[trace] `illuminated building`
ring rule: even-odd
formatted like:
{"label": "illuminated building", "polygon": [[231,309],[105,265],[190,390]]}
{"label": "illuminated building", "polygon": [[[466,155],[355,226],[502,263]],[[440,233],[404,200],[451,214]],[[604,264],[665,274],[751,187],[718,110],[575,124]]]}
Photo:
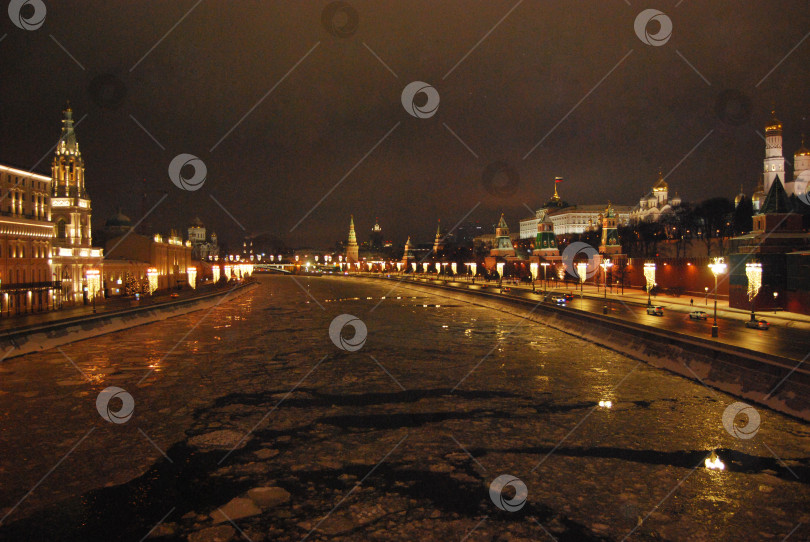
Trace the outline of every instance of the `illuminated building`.
{"label": "illuminated building", "polygon": [[346,261],[349,263],[355,263],[359,262],[359,248],[356,237],[355,228],[353,220],[353,215],[350,218],[350,223],[348,239],[348,243],[346,249]]}
{"label": "illuminated building", "polygon": [[91,246],[91,202],[85,187],[85,168],[75,133],[72,112],[69,103],[63,113],[62,132],[52,163],[50,209],[51,219],[55,224],[55,236],[53,240],[53,272],[57,281],[61,281],[61,296],[65,303],[87,302],[98,292],[90,292],[88,285],[88,270],[94,278],[95,271],[100,271],[103,265],[102,250]]}
{"label": "illuminated building", "polygon": [[647,222],[656,222],[662,214],[669,212],[673,212],[674,208],[681,205],[681,198],[677,195],[670,200],[668,197],[668,183],[664,180],[662,172],[659,171],[659,176],[657,181],[653,186],[652,190],[640,199],[638,206],[633,209],[630,214],[630,220],[635,223],[646,221]]}
{"label": "illuminated building", "polygon": [[444,237],[441,231],[441,225],[439,221],[434,241],[433,247],[433,251],[434,255],[438,255],[444,251],[445,246]]}
{"label": "illuminated building", "polygon": [[192,222],[187,231],[188,235],[188,239],[191,243],[192,249],[192,257],[197,260],[206,260],[219,253],[218,239],[216,233],[212,232],[209,239],[205,226],[197,216]]}
{"label": "illuminated building", "polygon": [[[106,246],[107,256],[104,273],[107,284],[116,284],[129,273],[142,280],[145,276],[150,282],[150,288],[154,286],[153,290],[161,290],[185,285],[189,283],[189,274],[197,275],[197,270],[191,261],[192,245],[190,241],[184,241],[174,232],[165,237],[158,234],[147,236],[134,233],[109,239]],[[150,269],[154,270],[150,276]],[[193,267],[195,271],[189,271]]]}
{"label": "illuminated building", "polygon": [[508,227],[505,221],[504,215],[502,213],[495,232],[495,241],[494,245],[490,251],[490,256],[513,257],[517,254],[513,246]]}
{"label": "illuminated building", "polygon": [[0,263],[0,314],[4,315],[47,310],[59,305],[59,295],[54,296],[53,288],[58,287],[53,276],[51,266],[51,255],[54,226],[49,220],[50,212],[47,199],[50,189],[50,177],[0,164]]}

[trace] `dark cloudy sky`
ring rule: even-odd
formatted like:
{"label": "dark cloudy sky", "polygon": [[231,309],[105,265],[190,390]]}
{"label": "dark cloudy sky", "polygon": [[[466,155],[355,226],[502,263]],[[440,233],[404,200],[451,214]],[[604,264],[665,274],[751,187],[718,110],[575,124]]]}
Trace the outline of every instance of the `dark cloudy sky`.
{"label": "dark cloudy sky", "polygon": [[[785,126],[785,149],[791,156],[799,144],[803,116],[810,114],[810,44],[810,11],[805,0],[776,2],[599,0],[593,1],[457,1],[346,2],[359,15],[356,31],[346,38],[329,34],[321,19],[328,2],[215,1],[129,2],[46,1],[46,21],[38,30],[19,30],[4,13],[0,20],[0,161],[31,168],[57,141],[63,103],[70,98],[77,118],[87,115],[78,128],[97,227],[120,206],[133,220],[141,217],[140,184],[146,178],[152,205],[168,192],[149,220],[157,228],[184,227],[196,215],[224,236],[237,240],[243,231],[213,199],[217,199],[249,233],[271,232],[293,245],[320,245],[344,238],[349,214],[353,212],[362,241],[377,215],[387,238],[402,244],[407,234],[426,242],[435,230],[436,218],[451,226],[481,202],[468,218],[492,224],[503,209],[512,227],[551,194],[554,175],[565,176],[561,194],[572,203],[633,203],[648,190],[662,167],[672,190],[693,201],[719,195],[733,197],[743,183],[749,195],[758,178],[765,146],[760,136],[773,101]],[[167,172],[170,161],[181,152],[196,155],[206,164],[209,176],[200,190],[186,192],[172,185]],[[402,89],[412,81],[425,81],[438,91],[441,103],[435,116],[422,119],[408,115],[401,103]],[[634,32],[634,19],[645,8],[657,8],[672,20],[672,38],[662,46],[645,45]],[[490,194],[482,184],[482,171],[498,159],[512,165],[521,179],[514,194]],[[717,98],[726,89],[738,90],[750,102],[751,114],[725,123],[716,113]],[[118,78],[127,92],[119,104],[98,104],[89,90],[94,79],[108,74]],[[374,147],[373,151],[293,232],[289,231]],[[223,141],[211,149],[252,107],[257,106]],[[38,169],[49,167],[50,155]],[[346,21],[338,12],[337,27]]]}

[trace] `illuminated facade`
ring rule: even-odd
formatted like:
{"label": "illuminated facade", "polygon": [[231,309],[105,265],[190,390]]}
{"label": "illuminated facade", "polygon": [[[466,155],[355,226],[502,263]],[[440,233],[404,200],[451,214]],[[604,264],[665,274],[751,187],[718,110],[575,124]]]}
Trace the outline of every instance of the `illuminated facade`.
{"label": "illuminated facade", "polygon": [[48,310],[61,303],[58,294],[54,295],[54,288],[58,288],[58,280],[52,275],[51,255],[54,224],[49,219],[48,197],[51,178],[0,164],[0,254],[0,314],[5,315]]}
{"label": "illuminated facade", "polygon": [[[105,277],[108,283],[115,283],[122,278],[122,274],[130,273],[142,277],[144,268],[152,291],[186,286],[190,281],[190,273],[196,277],[197,270],[192,261],[192,245],[190,241],[183,241],[176,233],[165,237],[158,234],[150,236],[132,233],[108,240],[106,247],[109,270],[105,269]],[[131,270],[124,269],[121,264],[130,266]]]}
{"label": "illuminated facade", "polygon": [[76,137],[71,107],[69,103],[63,113],[62,132],[52,163],[50,214],[55,230],[52,261],[54,278],[61,283],[61,296],[65,303],[87,302],[99,293],[100,287],[94,279],[101,271],[103,259],[101,249],[91,247],[91,202],[85,187],[85,168]]}

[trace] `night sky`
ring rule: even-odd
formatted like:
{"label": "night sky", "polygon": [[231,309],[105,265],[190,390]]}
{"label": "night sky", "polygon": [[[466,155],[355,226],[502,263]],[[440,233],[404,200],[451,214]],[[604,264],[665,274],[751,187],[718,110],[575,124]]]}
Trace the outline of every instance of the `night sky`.
{"label": "night sky", "polygon": [[[77,132],[85,163],[96,228],[119,207],[135,221],[141,216],[141,181],[146,178],[150,207],[169,194],[148,219],[155,229],[184,228],[195,215],[231,242],[248,233],[272,232],[293,246],[328,245],[345,238],[349,214],[354,214],[361,242],[378,216],[387,240],[403,243],[407,235],[429,242],[439,217],[449,228],[479,204],[467,219],[492,225],[503,209],[511,227],[549,197],[557,174],[565,178],[560,194],[571,203],[637,203],[664,169],[672,191],[691,201],[754,190],[764,155],[763,129],[773,102],[785,127],[785,152],[792,161],[810,103],[810,19],[806,1],[775,2],[621,1],[364,2],[351,0],[325,25],[323,12],[330,2],[214,1],[140,2],[77,2],[45,0],[47,15],[43,26],[30,32],[16,27],[4,12],[0,21],[0,161],[29,169],[48,153],[36,170],[48,171],[65,101],[70,100],[79,123]],[[198,191],[182,191],[168,177],[169,162],[181,152],[197,156],[207,165],[207,180]],[[644,44],[634,32],[634,19],[645,8],[658,8],[672,20],[672,37],[661,47]],[[401,104],[402,89],[411,81],[422,81],[437,89],[441,101],[435,116],[416,119]],[[481,174],[496,160],[510,165],[520,178],[515,191],[486,191]],[[289,231],[345,176],[344,180],[293,232]],[[720,96],[732,96],[724,119],[717,114]]]}

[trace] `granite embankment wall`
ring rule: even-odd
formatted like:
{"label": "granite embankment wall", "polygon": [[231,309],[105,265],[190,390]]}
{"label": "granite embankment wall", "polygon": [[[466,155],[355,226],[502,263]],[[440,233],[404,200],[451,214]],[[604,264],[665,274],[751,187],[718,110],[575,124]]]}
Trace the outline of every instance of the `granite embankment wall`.
{"label": "granite embankment wall", "polygon": [[256,287],[255,282],[238,287],[188,299],[180,299],[159,304],[73,318],[7,332],[0,335],[0,357],[5,359],[57,347],[69,343],[154,322],[200,310],[210,309],[222,303],[232,300]]}
{"label": "granite embankment wall", "polygon": [[[810,422],[810,367],[797,361],[710,340],[604,316],[538,302],[540,297],[532,294],[504,295],[475,286],[473,291],[467,284],[401,281],[398,288],[420,291],[515,314],[603,346],[656,367],[665,369],[743,399]],[[383,279],[360,279],[365,280],[387,280]]]}

